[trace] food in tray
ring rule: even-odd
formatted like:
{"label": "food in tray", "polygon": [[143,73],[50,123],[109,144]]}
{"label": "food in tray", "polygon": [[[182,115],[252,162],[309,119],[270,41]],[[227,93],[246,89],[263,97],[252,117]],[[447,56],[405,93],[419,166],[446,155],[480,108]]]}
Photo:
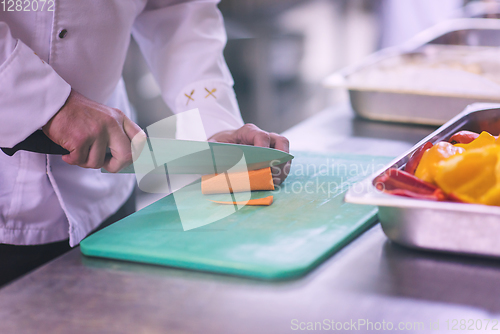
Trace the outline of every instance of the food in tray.
{"label": "food in tray", "polygon": [[407,172],[393,168],[391,168],[374,180],[374,184],[377,189],[393,195],[438,201],[447,199],[443,191],[436,186],[427,182],[422,181],[413,175]]}
{"label": "food in tray", "polygon": [[461,147],[456,146],[448,142],[439,142],[436,144],[429,148],[424,151],[415,171],[415,176],[420,179],[427,182],[434,183],[439,163],[447,158],[457,154],[465,151],[465,149]]}
{"label": "food in tray", "polygon": [[374,184],[377,189],[390,194],[437,201],[449,201],[500,206],[500,139],[484,131],[480,134],[468,131],[460,131],[452,136],[448,142],[441,141],[434,145],[429,142],[424,145],[412,155],[405,167],[406,170],[390,169],[375,179]]}
{"label": "food in tray", "polygon": [[481,47],[442,45],[426,45],[415,52],[402,54],[386,58],[358,70],[347,77],[346,82],[349,89],[429,95],[482,98],[497,99],[500,94],[500,47]]}

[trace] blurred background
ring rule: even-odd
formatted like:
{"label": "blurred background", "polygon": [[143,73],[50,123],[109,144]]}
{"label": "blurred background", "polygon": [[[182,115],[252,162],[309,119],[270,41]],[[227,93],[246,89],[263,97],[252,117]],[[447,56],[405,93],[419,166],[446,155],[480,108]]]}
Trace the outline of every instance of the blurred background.
{"label": "blurred background", "polygon": [[[498,17],[500,2],[495,0],[475,1],[453,0],[222,0],[219,7],[224,15],[228,38],[225,54],[226,60],[235,80],[235,89],[244,121],[251,122],[268,131],[281,132],[329,106],[347,101],[347,94],[342,91],[325,89],[321,83],[326,76],[346,66],[357,62],[378,49],[402,43],[424,29],[449,18],[464,17]],[[172,114],[161,98],[159,90],[142,56],[136,43],[132,40],[123,74],[131,103],[138,112],[138,122],[142,128]]]}
{"label": "blurred background", "polygon": [[[377,50],[402,43],[421,31],[447,19],[461,17],[497,17],[500,12],[500,2],[495,0],[475,1],[453,0],[221,0],[219,7],[224,17],[228,38],[225,57],[235,81],[234,87],[244,121],[253,123],[267,131],[282,132],[325,108],[348,101],[347,91],[323,88],[322,82],[324,78],[348,65],[354,64]],[[130,101],[137,112],[139,125],[143,128],[170,115],[170,111],[161,98],[160,91],[141,54],[138,46],[132,39],[123,73]],[[148,194],[137,190],[137,208],[141,209],[166,194]]]}

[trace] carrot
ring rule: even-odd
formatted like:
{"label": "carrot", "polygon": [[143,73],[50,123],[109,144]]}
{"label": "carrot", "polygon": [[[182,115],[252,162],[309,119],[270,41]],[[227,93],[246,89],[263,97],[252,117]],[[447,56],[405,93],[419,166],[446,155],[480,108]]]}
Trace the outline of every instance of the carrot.
{"label": "carrot", "polygon": [[209,200],[215,203],[222,204],[237,204],[241,205],[258,206],[268,206],[272,204],[273,202],[273,196],[267,196],[267,197],[255,199],[252,199],[248,201],[221,201]]}
{"label": "carrot", "polygon": [[260,190],[275,190],[270,167],[262,169],[245,172],[215,174],[202,176],[201,190],[203,194],[208,194],[229,193]]}

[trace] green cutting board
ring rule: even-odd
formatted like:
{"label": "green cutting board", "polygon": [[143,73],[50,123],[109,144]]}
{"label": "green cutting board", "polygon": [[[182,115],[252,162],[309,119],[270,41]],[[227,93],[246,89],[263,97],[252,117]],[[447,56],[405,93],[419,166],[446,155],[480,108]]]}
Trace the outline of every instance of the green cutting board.
{"label": "green cutting board", "polygon": [[[285,279],[305,274],[376,222],[377,207],[343,203],[343,195],[352,184],[363,179],[385,165],[392,158],[354,155],[328,155],[300,152],[295,152],[291,171],[285,183],[274,191],[252,192],[252,199],[273,195],[274,203],[269,207],[245,206],[237,209],[232,205],[221,205],[210,202],[206,198],[215,199],[230,195],[202,195],[199,181],[186,188],[175,197],[170,195],[92,235],[81,242],[81,250],[84,255],[208,271],[266,279]],[[215,215],[222,210],[232,209],[233,214],[207,225],[184,230],[176,206],[176,199],[183,211],[188,209],[201,220]]]}

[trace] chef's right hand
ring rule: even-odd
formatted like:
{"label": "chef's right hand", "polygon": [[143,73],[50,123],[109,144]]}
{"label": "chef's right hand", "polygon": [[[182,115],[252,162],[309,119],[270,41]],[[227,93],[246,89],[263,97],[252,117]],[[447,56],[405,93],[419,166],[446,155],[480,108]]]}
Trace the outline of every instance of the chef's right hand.
{"label": "chef's right hand", "polygon": [[[70,153],[61,157],[66,163],[86,168],[99,168],[103,167],[110,172],[117,172],[126,166],[132,163],[131,140],[137,134],[144,135],[139,126],[133,122],[119,110],[101,104],[88,99],[76,91],[72,90],[65,104],[42,128],[44,132],[50,139],[70,152]],[[112,156],[106,156],[106,150],[109,146]]]}

